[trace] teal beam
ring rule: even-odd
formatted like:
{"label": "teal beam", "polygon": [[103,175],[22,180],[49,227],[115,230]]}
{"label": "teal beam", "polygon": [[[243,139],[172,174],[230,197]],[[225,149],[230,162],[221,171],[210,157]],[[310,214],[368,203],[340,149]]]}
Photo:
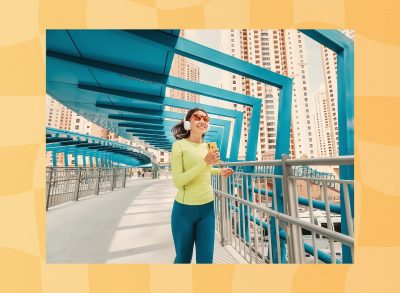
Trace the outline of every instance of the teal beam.
{"label": "teal beam", "polygon": [[[230,130],[230,122],[226,120],[218,119],[212,119],[211,123],[210,132],[214,132],[216,128],[220,126],[224,127],[223,133],[224,133],[222,141],[222,146],[220,143],[219,145],[221,152],[221,157],[223,160],[227,160],[226,155],[228,147],[229,136]],[[177,117],[175,112],[164,111],[164,115],[169,118],[174,118],[183,119],[184,114],[177,114],[181,116]],[[242,115],[237,115],[239,118],[235,120],[235,126],[239,131],[239,135],[241,131]],[[164,125],[174,126],[179,122],[174,122],[169,120],[165,120],[161,123]],[[240,137],[236,135],[233,138],[232,145],[238,144]],[[120,123],[117,125],[122,126],[129,127],[131,122],[124,123]],[[123,120],[123,117],[113,115],[113,119],[122,118]],[[159,126],[157,127],[162,127],[157,119],[157,124],[153,124]],[[130,120],[130,117],[125,120]],[[142,123],[140,122],[132,122],[135,123]],[[232,154],[230,157],[232,158]],[[237,160],[237,154],[236,157]]]}
{"label": "teal beam", "polygon": [[73,153],[74,157],[74,163],[75,167],[78,167],[78,158],[77,151],[76,151]]}
{"label": "teal beam", "polygon": [[165,130],[168,128],[163,125],[159,124],[146,124],[139,122],[119,122],[118,125],[120,127],[126,127],[133,128],[138,127],[142,129],[143,129],[144,126],[146,129],[159,130]]}
{"label": "teal beam", "polygon": [[[191,109],[197,107],[201,107],[206,111],[211,114],[220,115],[230,117],[238,120],[241,116],[242,121],[243,113],[238,111],[230,110],[218,107],[201,104],[193,102],[175,99],[173,98],[165,97],[162,101],[163,105],[187,109]],[[94,87],[90,86],[81,85],[77,87],[98,93],[102,93],[109,94],[125,98],[129,100],[136,100],[137,97],[142,97],[142,94],[137,92],[130,92],[111,89],[99,88]],[[241,123],[239,127],[234,130],[235,134],[232,145],[239,145],[240,136],[241,130]],[[160,101],[160,97],[152,95],[144,95],[147,101]],[[221,155],[227,152],[227,148],[221,148]],[[131,111],[134,113],[136,111]],[[142,98],[139,100],[143,100]],[[118,108],[112,107],[116,109]]]}
{"label": "teal beam", "polygon": [[[250,106],[254,106],[254,104],[259,99],[218,88],[170,76],[148,72],[134,68],[107,63],[98,61],[55,52],[48,50],[47,53],[47,57],[54,58],[82,65],[105,70],[117,73],[127,77],[128,78],[138,78],[144,81],[158,84],[163,86],[167,86],[172,88],[199,94],[205,95],[210,97],[232,102],[239,103]],[[255,160],[258,140],[248,146],[246,153],[246,160]],[[258,126],[253,123],[250,126],[250,132],[257,132],[251,128]]]}
{"label": "teal beam", "polygon": [[[164,111],[163,116],[159,118],[160,120],[156,119],[155,121],[151,121],[151,122],[155,122],[156,120],[157,125],[160,121],[162,122],[169,125],[174,125],[178,122],[175,123],[169,120],[162,120],[166,118],[167,118],[179,120],[182,120],[185,114],[168,111]],[[133,118],[132,116],[124,116],[112,114],[108,116],[111,119],[123,120],[128,121],[140,119],[142,120],[140,122],[150,121],[155,119],[146,119],[146,117],[139,118],[137,117]],[[226,120],[218,119],[212,119],[212,124],[216,126],[220,126],[225,127],[225,129],[230,127],[230,122]],[[226,132],[226,137],[223,139],[227,142],[229,138],[229,132]],[[235,126],[237,122],[238,124],[239,122],[241,126],[241,121],[242,120],[238,119],[235,122]],[[221,158],[223,153],[224,152],[221,152]],[[171,141],[171,145],[172,143],[174,141]],[[222,146],[222,150],[224,149]]]}
{"label": "teal beam", "polygon": [[173,53],[195,60],[220,69],[259,81],[280,88],[286,81],[286,77],[269,70],[247,62],[229,55],[183,38],[167,34],[161,31],[151,30],[129,30],[127,33],[151,44],[169,49]]}
{"label": "teal beam", "polygon": [[136,107],[125,106],[112,104],[107,104],[98,102],[94,105],[98,108],[110,109],[115,110],[119,110],[138,114],[151,115],[161,115],[162,113],[162,106],[158,106],[159,108],[158,110],[152,109],[144,109]]}
{"label": "teal beam", "polygon": [[88,135],[83,134],[75,132],[64,130],[48,127],[46,127],[46,132],[55,133],[58,137],[58,135],[63,134],[68,136],[72,136],[76,138],[79,138],[87,140],[92,140],[92,143],[99,143],[103,144],[112,145],[116,147],[135,149],[135,147],[129,146],[121,143],[115,142],[105,139]]}
{"label": "teal beam", "polygon": [[78,89],[80,89],[92,92],[105,94],[125,97],[144,102],[149,102],[154,103],[163,104],[164,97],[159,96],[150,95],[142,93],[132,92],[131,92],[115,89],[111,89],[100,87],[102,88],[89,85],[82,84],[78,84]]}
{"label": "teal beam", "polygon": [[138,128],[129,128],[124,131],[136,133],[140,134],[141,133],[147,134],[145,133],[159,135],[165,136],[165,131],[161,130],[148,129]]}
{"label": "teal beam", "polygon": [[[284,85],[280,92],[279,98],[277,131],[276,142],[275,159],[278,160],[282,159],[286,155],[290,155],[290,128],[292,101],[292,82],[288,81],[286,85]],[[276,192],[277,196],[276,201],[272,198],[272,204],[280,213],[285,213],[282,185],[281,179],[277,178],[276,181]],[[276,220],[274,216],[270,219],[272,230],[271,234],[272,240],[272,255],[274,262],[278,262],[278,252],[276,234],[276,226],[275,224]],[[280,244],[281,258],[281,262],[285,264],[286,246],[283,240]],[[274,169],[274,175],[283,175],[282,166],[277,166]],[[279,231],[282,231],[283,227],[279,226]]]}
{"label": "teal beam", "polygon": [[57,151],[52,151],[52,163],[53,167],[57,167]]}
{"label": "teal beam", "polygon": [[156,120],[154,117],[137,116],[135,117],[117,114],[110,114],[109,113],[108,118],[111,119],[126,121],[139,122],[147,124],[158,124],[162,123],[163,119],[161,116],[158,116]]}
{"label": "teal beam", "polygon": [[200,83],[195,82],[172,76],[169,76],[166,83],[167,86],[176,89],[210,97],[213,98],[230,102],[237,103],[248,106],[254,106],[254,101],[259,99],[253,97],[238,93]]}
{"label": "teal beam", "polygon": [[[354,42],[336,30],[301,30],[301,32],[323,45],[334,51],[337,55],[337,81],[338,95],[337,99],[338,103],[338,121],[339,143],[339,156],[354,155]],[[354,180],[354,165],[343,165],[339,167],[339,176],[341,180]],[[346,235],[350,234],[346,219],[346,211],[343,204],[341,206],[341,232]],[[352,263],[351,248],[343,244],[342,245],[343,263]],[[354,220],[354,186],[349,186],[349,192],[351,216]],[[340,199],[342,203],[344,202],[344,191],[341,187],[340,194]]]}
{"label": "teal beam", "polygon": [[65,150],[64,153],[64,164],[67,168],[69,164],[68,163],[68,151]]}

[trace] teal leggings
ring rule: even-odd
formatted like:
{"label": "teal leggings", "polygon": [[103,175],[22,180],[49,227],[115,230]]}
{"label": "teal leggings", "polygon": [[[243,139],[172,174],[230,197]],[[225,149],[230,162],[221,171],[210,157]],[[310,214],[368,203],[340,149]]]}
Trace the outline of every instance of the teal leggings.
{"label": "teal leggings", "polygon": [[175,200],[174,202],[171,219],[172,231],[176,254],[176,257],[173,263],[191,263],[194,242],[196,247],[196,263],[210,264],[213,262],[215,227],[214,201],[201,205],[188,205],[179,203]]}

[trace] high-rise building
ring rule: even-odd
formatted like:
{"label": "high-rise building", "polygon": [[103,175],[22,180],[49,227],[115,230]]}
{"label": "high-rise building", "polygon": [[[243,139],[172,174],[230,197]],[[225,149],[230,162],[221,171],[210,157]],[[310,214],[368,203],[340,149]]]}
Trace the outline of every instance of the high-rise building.
{"label": "high-rise building", "polygon": [[[200,82],[200,69],[198,64],[191,60],[180,55],[175,54],[173,61],[171,66],[170,75],[184,79],[196,82]],[[168,89],[167,94],[172,98],[194,102],[199,103],[200,101],[200,95],[192,93],[175,89]],[[158,157],[158,162],[163,163],[170,163],[170,153],[166,151],[157,151],[159,152],[151,151]],[[166,107],[166,110],[170,110],[183,113],[188,111],[180,108]],[[185,37],[185,30],[180,30],[180,37]]]}
{"label": "high-rise building", "polygon": [[82,116],[74,112],[73,111],[71,127],[70,129],[71,131],[102,138],[107,139],[108,139],[109,135],[109,131],[88,120]]}
{"label": "high-rise building", "polygon": [[[315,138],[312,120],[313,107],[310,94],[307,60],[306,60],[304,36],[296,30],[238,30],[234,29],[222,31],[221,51],[233,56],[283,75],[293,78],[292,116],[291,129],[291,157],[298,157],[306,155],[311,157],[315,156]],[[225,73],[223,79],[223,87],[227,89],[258,98],[262,99],[259,140],[257,154],[257,160],[273,159],[276,146],[276,131],[278,116],[279,92],[277,88],[231,73]],[[235,104],[233,109],[245,112],[239,155],[239,159],[244,159],[248,138],[251,108]]]}
{"label": "high-rise building", "polygon": [[[196,82],[200,82],[200,70],[198,64],[191,60],[180,55],[175,54],[171,67],[170,71],[170,75],[184,79]],[[190,101],[195,102],[200,102],[200,95],[189,92],[174,89],[170,89],[170,94],[169,92],[170,97],[178,99]],[[185,30],[180,30],[180,37],[185,37]],[[186,110],[180,109],[174,109],[179,110],[186,113]]]}
{"label": "high-rise building", "polygon": [[[179,55],[175,55],[171,68],[170,75],[192,81],[199,82],[200,77],[200,73],[199,66],[191,60]],[[170,97],[178,99],[190,101],[195,102],[199,102],[200,98],[198,94],[193,93],[179,90],[175,89],[170,89]]]}
{"label": "high-rise building", "polygon": [[[47,95],[46,100],[46,126],[49,127],[65,130],[82,133],[83,134],[90,135],[102,138],[108,138],[108,130],[104,129],[101,127],[89,121],[82,116],[74,112],[51,97]],[[57,153],[57,166],[64,165],[64,153]],[[49,152],[46,157],[46,164],[49,166],[53,165],[53,159]],[[74,159],[70,155],[68,161],[70,165],[74,163]],[[78,163],[82,165],[82,161],[80,158]]]}
{"label": "high-rise building", "polygon": [[[326,122],[327,134],[326,134],[329,138],[328,142],[319,146],[326,149],[319,149],[318,152],[327,156],[339,156],[339,150],[338,117],[338,111],[337,98],[338,94],[337,89],[337,60],[336,53],[326,47],[321,45],[321,52],[322,56],[325,87],[325,94],[320,93],[316,94],[324,100],[318,103],[320,107],[315,108],[320,117],[326,117],[325,122]],[[354,31],[350,30],[339,30],[345,35],[354,41]]]}
{"label": "high-rise building", "polygon": [[316,132],[316,141],[317,151],[318,157],[331,157],[337,155],[336,136],[336,131],[334,127],[335,123],[334,118],[331,112],[333,108],[332,103],[328,97],[325,89],[320,89],[314,96],[314,100],[316,111],[314,117],[314,121]]}
{"label": "high-rise building", "polygon": [[69,130],[71,127],[72,114],[73,112],[65,106],[60,103],[51,97],[47,95],[46,98],[46,126],[65,130]]}
{"label": "high-rise building", "polygon": [[[49,127],[65,130],[70,130],[73,112],[65,106],[60,103],[51,97],[52,96],[46,95],[46,126]],[[56,155],[57,165],[64,165],[64,153],[60,153]],[[49,152],[46,156],[46,165],[49,166],[53,165],[53,158]]]}

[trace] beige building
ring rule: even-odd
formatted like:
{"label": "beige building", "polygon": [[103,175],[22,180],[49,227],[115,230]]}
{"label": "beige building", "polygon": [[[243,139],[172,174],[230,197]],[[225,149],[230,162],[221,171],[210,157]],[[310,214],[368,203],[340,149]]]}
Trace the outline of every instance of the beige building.
{"label": "beige building", "polygon": [[[196,62],[182,56],[176,54],[174,57],[170,72],[170,75],[184,79],[196,82],[200,82],[200,68]],[[172,98],[194,102],[199,103],[200,101],[200,95],[192,93],[174,89],[167,88],[166,95]],[[154,150],[151,152],[157,156],[158,162],[163,163],[170,163],[170,153],[166,151],[160,151]],[[166,110],[170,110],[176,112],[187,113],[187,110],[179,108],[170,107],[166,106]],[[180,37],[185,37],[185,30],[181,30]]]}
{"label": "beige building", "polygon": [[[175,55],[171,68],[170,75],[197,82],[199,82],[200,78],[200,73],[199,66],[194,62],[184,57],[179,55]],[[190,101],[195,102],[199,102],[200,98],[199,95],[192,93],[174,89],[170,89],[170,94],[169,92],[170,97],[178,99]],[[186,112],[186,110],[181,110],[179,111]]]}
{"label": "beige building", "polygon": [[[102,138],[108,138],[108,130],[104,129],[101,127],[89,121],[82,116],[74,112],[51,97],[47,95],[46,100],[46,126],[59,129],[71,131]],[[64,166],[64,153],[57,153],[57,166]],[[46,166],[53,166],[53,159],[50,152],[46,154]],[[72,155],[69,155],[68,161],[69,165],[74,165],[74,159]],[[82,158],[79,156],[78,165],[82,165],[83,163]],[[89,165],[89,161],[85,162]]]}
{"label": "beige building", "polygon": [[46,126],[65,130],[70,130],[71,126],[72,116],[73,112],[65,106],[60,103],[48,95],[46,97]]}
{"label": "beige building", "polygon": [[[175,54],[173,61],[171,66],[170,75],[184,79],[196,82],[200,82],[200,70],[198,64],[191,60],[180,55]],[[170,89],[169,96],[173,98],[195,102],[200,102],[200,96],[196,94],[179,90],[174,89]],[[180,30],[180,37],[185,37],[185,30]],[[186,113],[186,110],[180,109],[175,109],[173,110],[181,111]]]}
{"label": "beige building", "polygon": [[70,129],[71,131],[98,137],[107,139],[109,135],[109,131],[88,120],[82,116],[74,112],[73,111],[71,127]]}
{"label": "beige building", "polygon": [[[336,53],[326,47],[321,45],[321,51],[323,63],[323,67],[325,87],[324,93],[319,92],[318,94],[322,100],[316,108],[316,116],[320,117],[320,121],[324,120],[325,126],[324,125],[325,130],[319,130],[318,133],[322,133],[325,131],[324,137],[318,148],[318,153],[322,156],[337,156],[339,155],[338,115],[337,94],[338,96],[337,87],[337,60]],[[354,31],[350,30],[339,30],[345,35],[354,41]],[[321,137],[318,137],[319,142]]]}
{"label": "beige building", "polygon": [[[46,96],[46,127],[55,128],[65,130],[70,130],[72,121],[73,112],[65,106],[60,103],[47,94]],[[60,152],[57,156],[57,166],[64,165],[64,154]],[[50,152],[46,154],[46,166],[53,166],[53,159]]]}
{"label": "beige building", "polygon": [[336,113],[331,113],[335,108],[334,102],[329,98],[325,89],[320,89],[314,96],[314,100],[316,111],[314,118],[317,140],[317,151],[318,157],[330,157],[337,156],[337,120],[332,120],[336,117]]}
{"label": "beige building", "polygon": [[[316,156],[314,128],[312,121],[313,106],[310,99],[308,69],[306,57],[304,36],[296,30],[234,30],[224,30],[222,34],[221,51],[246,61],[286,76],[293,78],[292,122],[291,135],[291,157],[300,157],[303,153],[311,157]],[[276,131],[278,115],[279,89],[231,73],[225,73],[223,79],[223,88],[262,99],[262,105],[259,140],[257,154],[257,160],[273,159],[276,144]],[[234,104],[234,109],[245,113],[239,152],[239,158],[244,159],[248,138],[251,108],[240,105]]]}

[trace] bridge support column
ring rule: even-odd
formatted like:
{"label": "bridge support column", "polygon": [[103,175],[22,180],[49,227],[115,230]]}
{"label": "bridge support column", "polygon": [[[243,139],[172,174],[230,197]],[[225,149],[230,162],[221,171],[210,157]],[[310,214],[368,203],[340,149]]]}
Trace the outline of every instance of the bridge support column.
{"label": "bridge support column", "polygon": [[64,151],[64,163],[65,167],[68,167],[69,163],[68,162],[68,151]]}
{"label": "bridge support column", "polygon": [[53,167],[57,167],[57,152],[58,151],[54,150],[52,152],[52,163]]}
{"label": "bridge support column", "polygon": [[[292,167],[286,165],[286,160],[290,158],[288,155],[282,156],[283,179],[283,192],[285,208],[285,214],[295,218],[299,218],[298,209],[297,198],[294,180],[289,179],[290,176],[293,176]],[[285,224],[287,233],[287,241],[289,260],[290,263],[296,263],[294,264],[304,263],[305,256],[304,255],[304,244],[302,234],[302,230],[300,226],[289,224]]]}

